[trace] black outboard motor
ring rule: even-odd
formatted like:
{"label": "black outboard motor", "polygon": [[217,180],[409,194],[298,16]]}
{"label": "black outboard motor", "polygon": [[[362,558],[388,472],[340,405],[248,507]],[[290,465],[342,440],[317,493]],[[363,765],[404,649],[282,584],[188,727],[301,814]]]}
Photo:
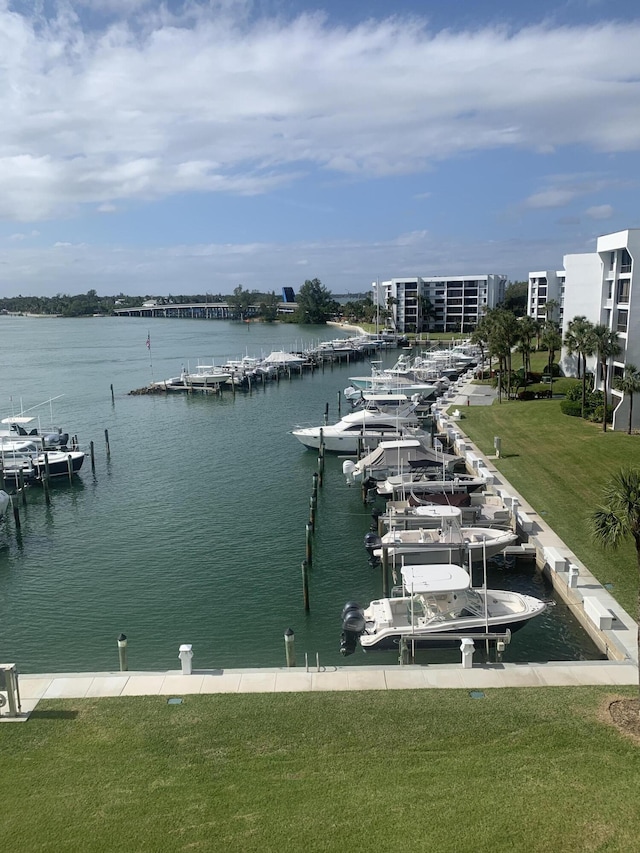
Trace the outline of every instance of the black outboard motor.
{"label": "black outboard motor", "polygon": [[370,530],[374,532],[378,532],[378,518],[384,513],[380,509],[374,508],[371,513],[372,520],[371,523]]}
{"label": "black outboard motor", "polygon": [[382,543],[380,536],[376,533],[371,531],[366,533],[364,539],[364,545],[369,557],[369,561],[372,566],[376,566],[380,561],[378,557],[374,553],[375,549],[381,549]]}
{"label": "black outboard motor", "polygon": [[358,638],[364,631],[365,625],[364,611],[357,602],[350,601],[345,604],[342,613],[342,629],[340,645],[340,652],[344,657],[353,654],[356,650]]}

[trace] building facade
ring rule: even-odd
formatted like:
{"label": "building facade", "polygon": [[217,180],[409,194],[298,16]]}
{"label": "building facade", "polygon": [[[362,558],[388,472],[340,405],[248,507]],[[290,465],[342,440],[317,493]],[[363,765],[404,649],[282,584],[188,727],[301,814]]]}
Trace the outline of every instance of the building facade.
{"label": "building facade", "polygon": [[450,332],[464,335],[473,331],[486,310],[495,307],[503,301],[507,278],[503,275],[488,274],[472,276],[446,276],[397,278],[373,284],[374,298],[381,307],[390,311],[394,327],[399,333]]}
{"label": "building facade", "polygon": [[[603,324],[618,335],[620,353],[608,361],[608,383],[614,408],[613,429],[626,430],[628,426],[630,399],[612,386],[615,378],[622,377],[627,364],[640,365],[640,229],[630,229],[598,237],[595,253],[565,255],[563,260],[564,270],[557,275],[557,300],[560,304],[560,317],[563,339],[567,332],[569,324],[576,317],[583,316],[595,325]],[[528,313],[537,318],[534,309],[539,311],[539,303],[534,300],[534,286],[540,287],[540,279],[550,274],[534,272],[529,275],[529,292]],[[577,375],[577,358],[563,347],[561,364],[566,375]],[[594,374],[596,388],[603,389],[603,374],[594,355],[588,360],[587,369]],[[640,429],[640,411],[634,411],[633,428]]]}

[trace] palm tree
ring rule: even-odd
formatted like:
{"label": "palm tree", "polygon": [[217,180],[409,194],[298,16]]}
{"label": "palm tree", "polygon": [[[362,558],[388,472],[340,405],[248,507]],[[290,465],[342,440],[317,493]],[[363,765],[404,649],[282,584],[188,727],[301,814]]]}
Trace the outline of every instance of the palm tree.
{"label": "palm tree", "polygon": [[[594,510],[590,519],[591,536],[594,540],[606,548],[616,549],[628,536],[633,539],[636,552],[638,572],[640,576],[640,469],[636,468],[621,469],[612,476],[602,493],[603,504]],[[638,651],[640,660],[640,589],[636,618],[639,626],[637,639]]]}
{"label": "palm tree", "polygon": [[594,344],[594,348],[602,372],[604,400],[602,426],[606,433],[608,389],[608,374],[609,360],[620,352],[620,346],[618,334],[610,329],[606,324],[599,324],[593,328]]}
{"label": "palm tree", "polygon": [[562,345],[562,338],[555,324],[549,322],[546,325],[542,335],[542,342],[548,351],[548,366],[550,381],[550,391],[552,396],[553,390],[553,370],[556,352],[559,351]]}
{"label": "palm tree", "polygon": [[593,334],[594,326],[585,316],[581,315],[573,318],[568,324],[564,344],[569,354],[578,353],[578,378],[582,377],[582,417],[584,418],[586,399],[586,368],[587,358],[592,356],[595,351],[595,340]]}
{"label": "palm tree", "polygon": [[531,369],[530,356],[533,338],[536,336],[536,324],[532,317],[525,316],[518,319],[520,340],[518,347],[518,351],[523,355],[523,366],[525,374],[525,380],[527,379]]}
{"label": "palm tree", "polygon": [[633,394],[640,391],[640,372],[636,366],[632,364],[626,364],[623,376],[614,379],[613,385],[615,389],[629,395],[629,406],[628,433],[630,436],[632,429]]}

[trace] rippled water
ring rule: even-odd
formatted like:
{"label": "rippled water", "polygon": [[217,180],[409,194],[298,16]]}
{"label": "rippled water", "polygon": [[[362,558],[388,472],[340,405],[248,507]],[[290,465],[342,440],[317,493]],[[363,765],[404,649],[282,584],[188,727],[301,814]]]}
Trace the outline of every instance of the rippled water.
{"label": "rippled water", "polygon": [[[336,329],[237,324],[219,321],[108,319],[75,320],[1,317],[4,365],[0,382],[1,416],[63,394],[53,405],[55,423],[79,437],[82,444],[95,443],[96,470],[93,476],[88,459],[74,486],[56,482],[49,507],[39,487],[30,488],[27,507],[21,507],[22,531],[17,538],[12,518],[0,525],[0,659],[17,663],[23,672],[117,669],[116,636],[123,631],[129,639],[129,669],[176,668],[178,645],[192,642],[196,667],[284,666],[284,630],[295,631],[297,660],[346,665],[395,662],[395,653],[339,656],[340,610],[348,598],[367,603],[380,594],[380,575],[369,567],[362,543],[371,521],[370,510],[361,504],[359,490],[345,487],[341,459],[328,457],[319,497],[310,584],[310,613],[303,610],[301,571],[316,455],[303,449],[288,432],[295,423],[320,423],[328,402],[332,421],[337,418],[337,399],[350,374],[367,372],[366,365],[333,367],[233,396],[132,396],[127,392],[179,373],[182,364],[301,348],[336,336]],[[561,604],[516,633],[505,660],[580,659],[601,656]],[[538,572],[527,568],[494,576],[489,583],[551,597],[551,590]],[[458,653],[437,652],[432,659],[459,659]],[[109,434],[111,457],[107,460],[104,430]],[[150,332],[151,352],[144,345]]]}

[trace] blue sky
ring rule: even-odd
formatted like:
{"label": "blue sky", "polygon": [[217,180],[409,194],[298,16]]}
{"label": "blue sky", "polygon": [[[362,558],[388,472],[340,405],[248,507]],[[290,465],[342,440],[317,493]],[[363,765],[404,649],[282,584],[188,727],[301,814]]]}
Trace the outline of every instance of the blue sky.
{"label": "blue sky", "polygon": [[478,0],[439,2],[240,0],[162,4],[141,0],[76,0],[72,3],[0,2],[0,296],[70,293],[131,294],[229,293],[239,284],[250,290],[279,290],[318,277],[334,293],[369,291],[373,280],[409,275],[505,273],[512,281],[525,278],[530,270],[561,269],[563,254],[593,251],[597,235],[640,226],[640,8],[622,0],[519,3]]}

